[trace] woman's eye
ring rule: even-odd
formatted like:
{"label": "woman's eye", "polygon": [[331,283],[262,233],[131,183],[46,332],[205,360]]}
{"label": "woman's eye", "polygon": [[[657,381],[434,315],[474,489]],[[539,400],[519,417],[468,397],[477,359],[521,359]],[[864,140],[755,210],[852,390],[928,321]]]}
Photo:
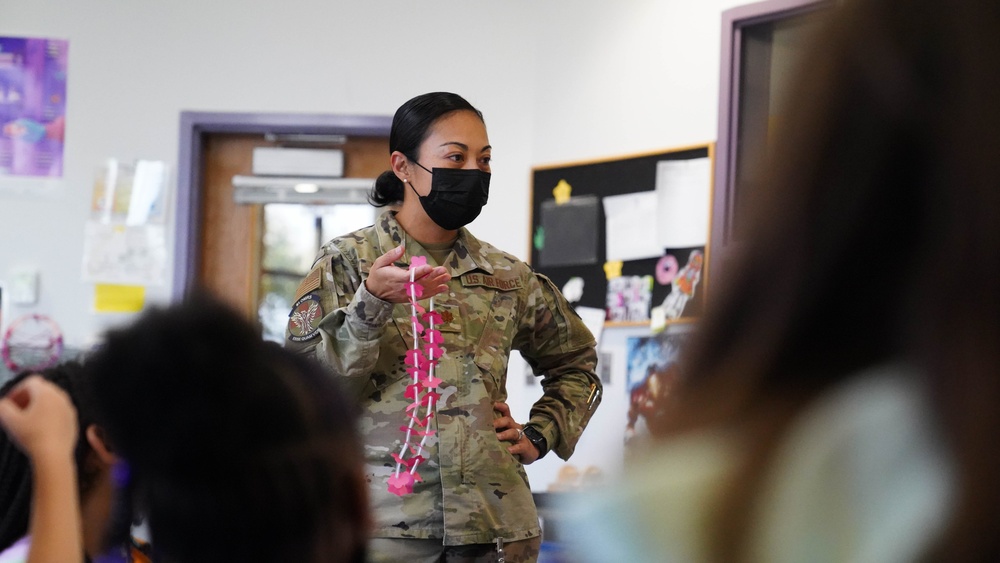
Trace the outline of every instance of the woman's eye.
{"label": "woman's eye", "polygon": [[491,163],[492,159],[492,157],[490,156],[486,156],[482,158],[481,161],[484,165],[488,165]]}
{"label": "woman's eye", "polygon": [[460,154],[452,154],[454,155],[449,155],[447,158],[455,162],[463,162],[464,160],[464,155]]}

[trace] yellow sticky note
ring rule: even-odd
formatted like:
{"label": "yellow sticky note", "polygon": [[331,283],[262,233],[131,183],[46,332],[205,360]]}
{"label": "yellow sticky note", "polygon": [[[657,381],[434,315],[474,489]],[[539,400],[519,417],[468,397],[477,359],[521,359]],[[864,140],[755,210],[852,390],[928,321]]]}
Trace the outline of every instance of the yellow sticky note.
{"label": "yellow sticky note", "polygon": [[95,284],[94,311],[101,313],[121,313],[140,312],[144,307],[145,287],[141,286],[106,284]]}
{"label": "yellow sticky note", "polygon": [[557,205],[560,205],[568,202],[571,196],[572,186],[562,178],[557,184],[557,185],[552,191],[554,197]]}
{"label": "yellow sticky note", "polygon": [[622,276],[623,261],[610,261],[605,263],[604,270],[606,275],[606,279],[610,280]]}

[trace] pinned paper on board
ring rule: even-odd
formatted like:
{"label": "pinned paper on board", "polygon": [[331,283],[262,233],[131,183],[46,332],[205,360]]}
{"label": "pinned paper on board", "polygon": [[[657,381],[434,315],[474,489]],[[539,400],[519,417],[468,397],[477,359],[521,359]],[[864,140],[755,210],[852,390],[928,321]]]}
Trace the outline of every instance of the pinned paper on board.
{"label": "pinned paper on board", "polygon": [[561,179],[552,191],[555,203],[559,205],[566,203],[571,199],[572,187],[565,179]]}
{"label": "pinned paper on board", "polygon": [[[550,278],[566,295],[577,309],[582,306],[608,310],[608,299],[624,301],[614,305],[615,317],[608,316],[606,323],[653,321],[659,326],[674,327],[674,320],[697,318],[705,308],[705,267],[700,269],[700,281],[692,285],[696,290],[688,295],[674,286],[692,277],[681,273],[694,250],[699,251],[707,265],[713,144],[709,143],[635,155],[535,167],[532,172],[530,263],[537,272]],[[586,198],[597,198],[596,214],[590,206]],[[595,239],[595,256],[586,252]],[[596,215],[596,229],[588,226]],[[583,281],[582,294],[576,277]],[[664,299],[674,294],[664,308]],[[615,280],[622,277],[638,280]]]}
{"label": "pinned paper on board", "polygon": [[697,287],[701,279],[704,262],[704,253],[700,250],[692,250],[689,254],[687,262],[671,279],[671,291],[664,300],[661,306],[662,312],[657,314],[662,314],[665,321],[676,320],[682,316],[688,303],[695,297]]}
{"label": "pinned paper on board", "polygon": [[653,281],[652,276],[620,276],[608,281],[606,301],[607,320],[613,322],[644,322],[650,320],[650,311],[652,300]]}
{"label": "pinned paper on board", "polygon": [[660,220],[657,213],[658,197],[656,191],[647,191],[620,195],[604,197],[603,202],[605,214],[606,259],[621,261],[653,258],[661,255],[663,249],[657,234],[657,226]]}
{"label": "pinned paper on board", "polygon": [[610,261],[606,262],[603,268],[605,273],[606,279],[609,281],[622,275],[623,263],[622,261]]}
{"label": "pinned paper on board", "polygon": [[574,276],[568,280],[562,289],[563,295],[569,303],[577,303],[583,296],[585,284],[584,279],[578,276]]}
{"label": "pinned paper on board", "polygon": [[571,197],[561,204],[554,200],[549,200],[542,203],[541,210],[541,245],[539,248],[539,266],[544,267],[579,265],[590,265],[598,263],[599,201],[596,196]]}
{"label": "pinned paper on board", "polygon": [[683,160],[664,160],[657,163],[656,175],[657,213],[659,218],[657,232],[659,248],[673,248],[699,246],[703,246],[707,243],[711,180],[711,162],[709,157]]}

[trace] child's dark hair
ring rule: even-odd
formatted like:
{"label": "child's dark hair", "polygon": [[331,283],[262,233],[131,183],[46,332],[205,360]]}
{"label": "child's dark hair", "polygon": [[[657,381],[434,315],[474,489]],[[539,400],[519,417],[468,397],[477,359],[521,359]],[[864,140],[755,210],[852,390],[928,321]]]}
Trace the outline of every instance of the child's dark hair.
{"label": "child's dark hair", "polygon": [[[27,533],[30,515],[32,490],[31,464],[29,459],[4,431],[0,430],[0,552]],[[87,427],[94,423],[94,410],[82,382],[82,365],[76,361],[69,361],[36,373],[63,389],[76,407],[79,432],[75,453],[78,475],[79,490],[82,498],[94,484],[95,469],[90,462],[92,449],[85,435]],[[0,397],[4,396],[19,383],[36,372],[24,371],[0,386]]]}
{"label": "child's dark hair", "polygon": [[[97,404],[111,444],[128,465],[128,482],[121,484],[126,511],[135,507],[147,515],[155,555],[176,562],[224,560],[339,562],[362,561],[368,524],[367,499],[362,479],[360,443],[356,433],[354,410],[331,377],[320,366],[260,338],[255,327],[226,306],[206,296],[196,296],[177,306],[147,311],[133,326],[110,332],[101,348],[87,361]],[[130,519],[118,517],[121,526]]]}

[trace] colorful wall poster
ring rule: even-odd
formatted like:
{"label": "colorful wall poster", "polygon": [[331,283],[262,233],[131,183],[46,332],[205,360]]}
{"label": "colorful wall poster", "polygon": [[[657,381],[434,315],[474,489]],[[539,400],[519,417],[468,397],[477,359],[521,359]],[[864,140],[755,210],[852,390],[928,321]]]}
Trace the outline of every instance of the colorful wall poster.
{"label": "colorful wall poster", "polygon": [[63,159],[65,119],[68,41],[36,38],[0,37],[0,176],[17,176],[59,178],[63,176]]}
{"label": "colorful wall poster", "polygon": [[687,331],[681,332],[661,333],[647,337],[629,337],[626,342],[627,366],[626,374],[628,398],[627,422],[625,431],[626,453],[647,442],[649,435],[649,423],[670,406],[671,392],[680,379],[679,361],[681,353],[690,335]]}

